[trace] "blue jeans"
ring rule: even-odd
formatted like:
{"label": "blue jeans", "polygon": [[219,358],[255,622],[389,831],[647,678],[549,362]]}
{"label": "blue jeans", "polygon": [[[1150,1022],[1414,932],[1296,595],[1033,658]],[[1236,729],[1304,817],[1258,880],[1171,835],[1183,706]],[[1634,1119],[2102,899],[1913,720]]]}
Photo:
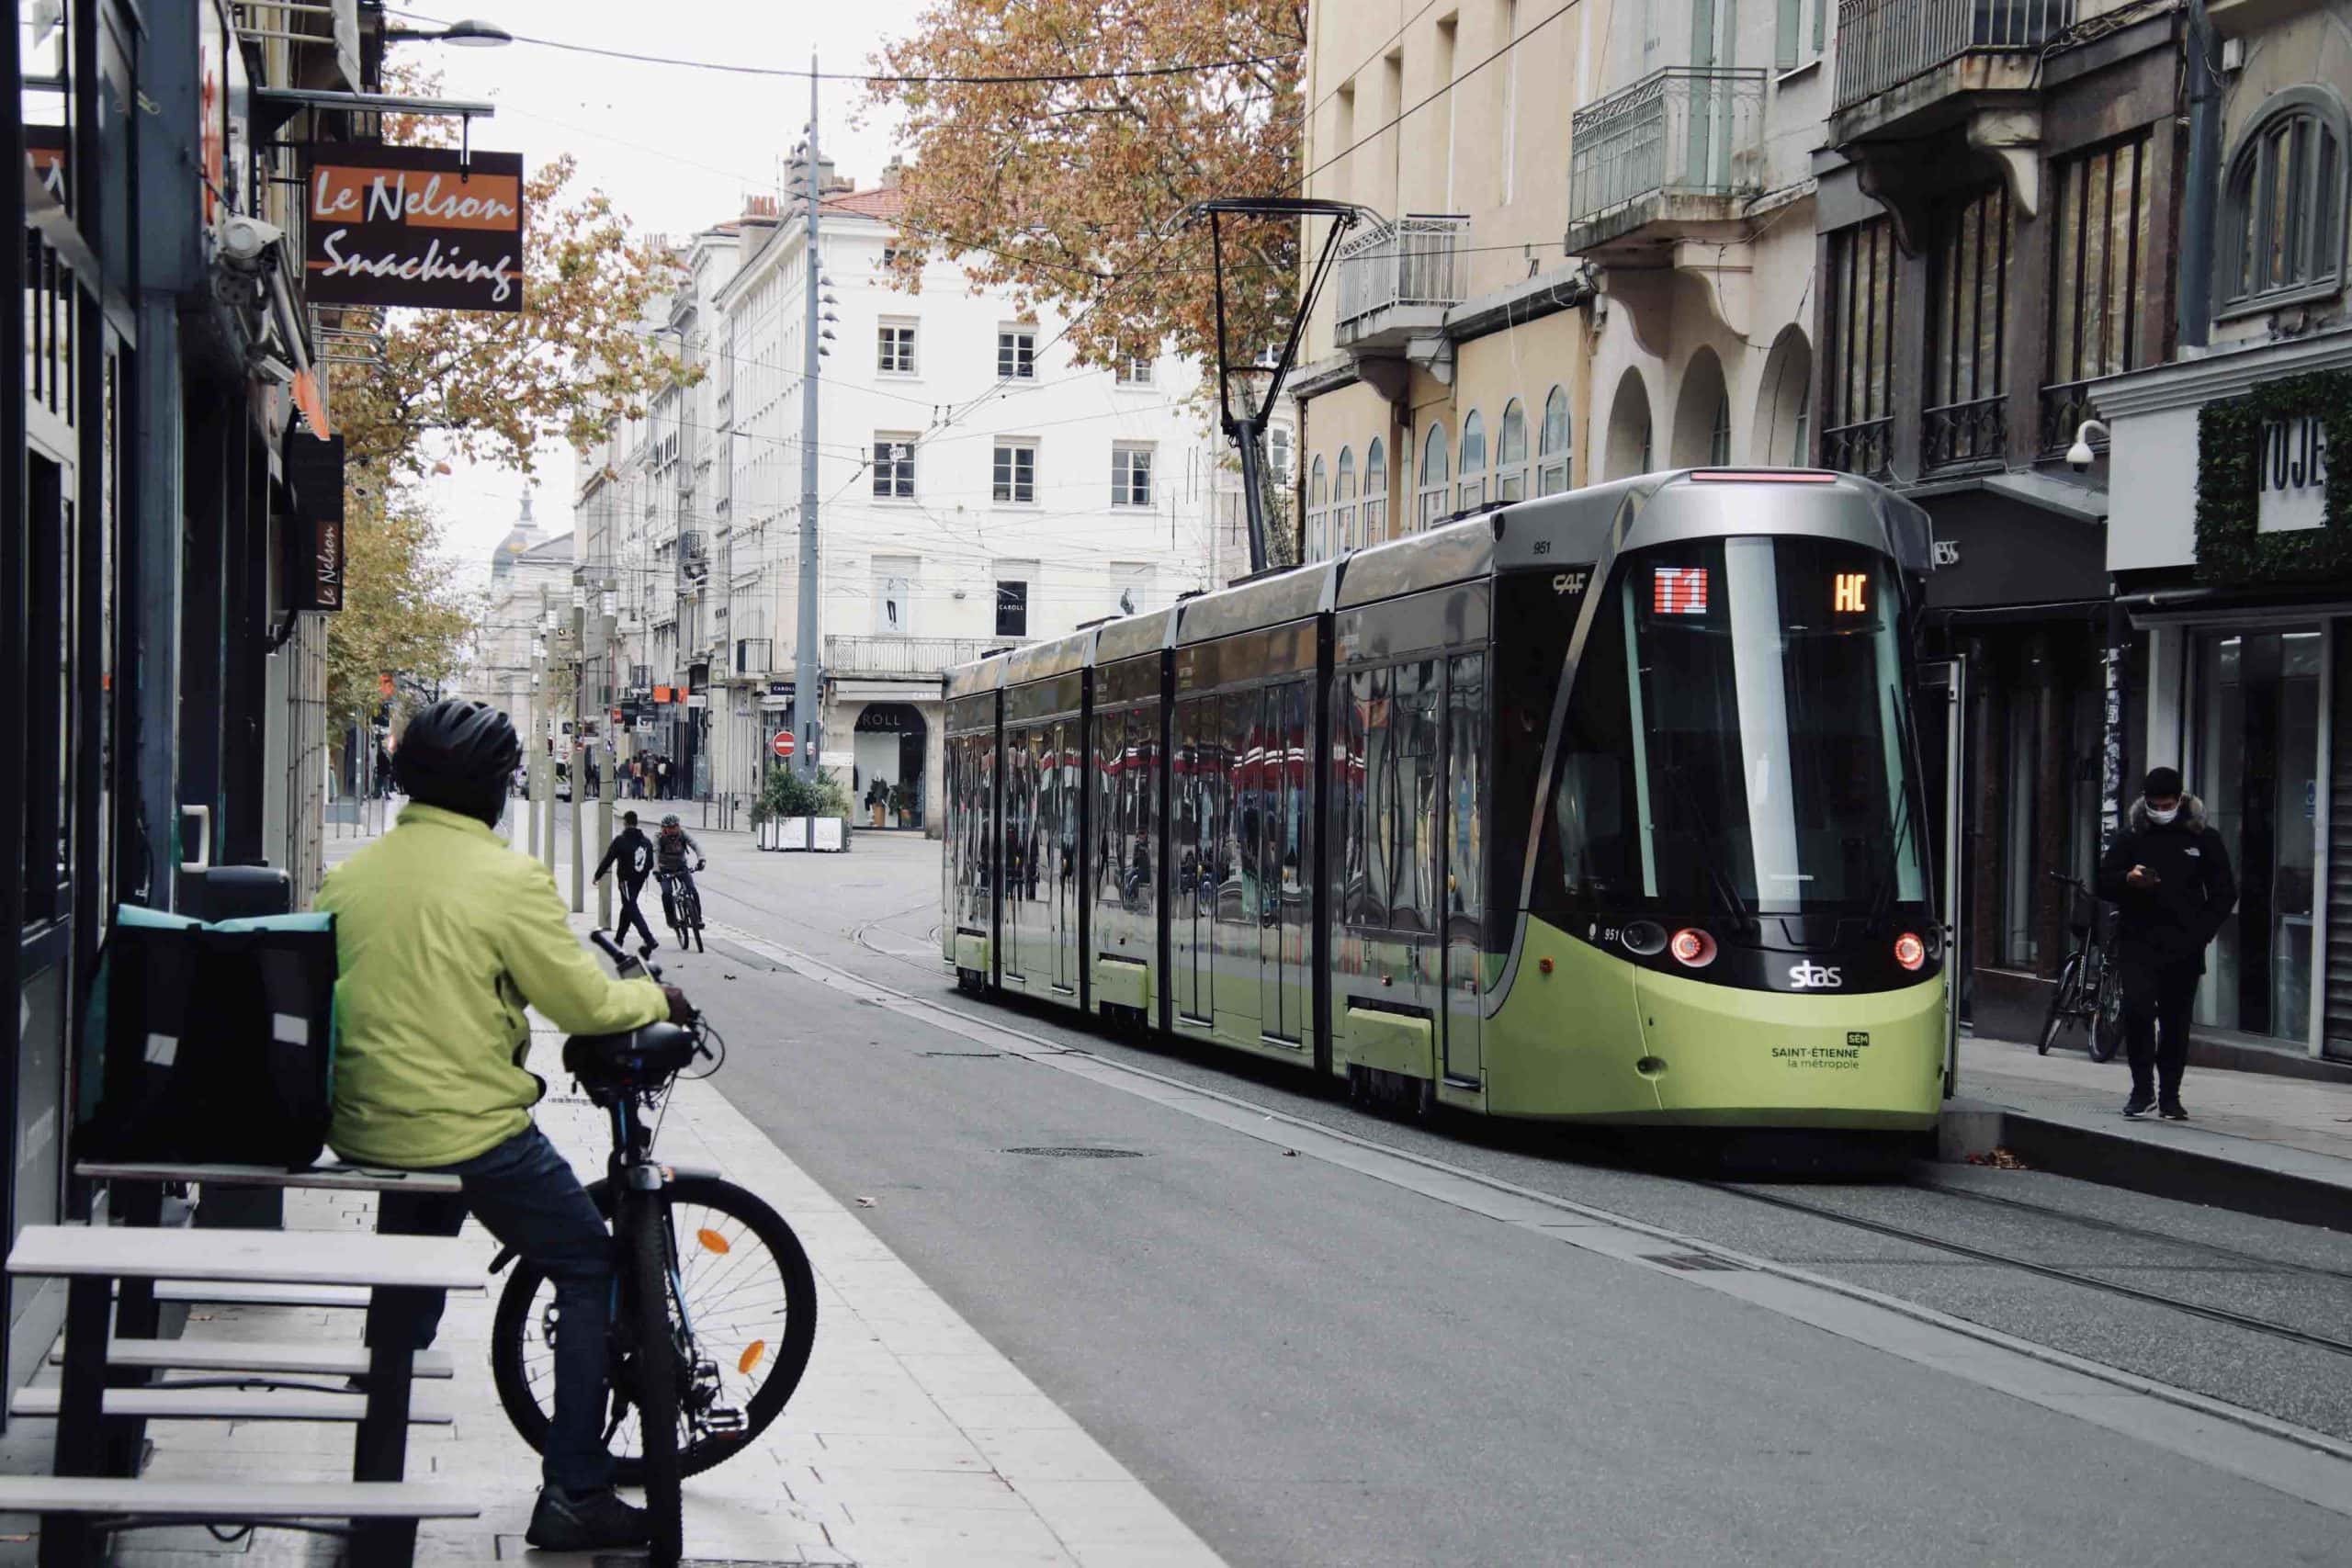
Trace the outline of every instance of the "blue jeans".
{"label": "blue jeans", "polygon": [[[554,1411],[543,1454],[543,1480],[568,1492],[589,1492],[611,1485],[614,1466],[602,1437],[607,1404],[607,1333],[614,1283],[612,1240],[605,1221],[569,1166],[535,1125],[479,1156],[441,1168],[463,1180],[462,1197],[390,1192],[380,1201],[379,1229],[385,1233],[455,1236],[470,1211],[499,1241],[544,1271],[553,1283],[559,1325],[554,1348]],[[417,1348],[429,1348],[437,1328],[442,1299],[437,1292],[418,1324]]]}

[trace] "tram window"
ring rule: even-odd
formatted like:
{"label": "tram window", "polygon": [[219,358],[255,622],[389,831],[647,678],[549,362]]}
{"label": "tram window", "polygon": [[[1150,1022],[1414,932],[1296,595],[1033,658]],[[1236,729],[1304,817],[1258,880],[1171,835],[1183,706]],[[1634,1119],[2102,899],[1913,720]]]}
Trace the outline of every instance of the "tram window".
{"label": "tram window", "polygon": [[1364,671],[1334,675],[1332,685],[1332,815],[1329,830],[1339,849],[1332,897],[1341,923],[1352,926],[1363,924],[1364,889],[1364,708],[1368,703],[1369,677]]}
{"label": "tram window", "polygon": [[1254,760],[1262,748],[1258,721],[1260,693],[1228,693],[1220,700],[1223,749],[1219,775],[1225,806],[1219,839],[1216,919],[1226,923],[1240,923],[1254,916],[1253,893],[1258,878],[1258,841],[1261,831],[1260,808],[1254,787]]}
{"label": "tram window", "polygon": [[1396,735],[1393,718],[1394,669],[1384,668],[1367,672],[1368,694],[1363,703],[1364,759],[1364,890],[1360,923],[1379,928],[1388,926],[1397,816],[1394,753]]}
{"label": "tram window", "polygon": [[1453,658],[1448,673],[1446,803],[1447,807],[1447,869],[1443,913],[1448,934],[1477,944],[1484,902],[1485,836],[1487,815],[1485,781],[1487,713],[1483,655],[1474,654]]}
{"label": "tram window", "polygon": [[1127,838],[1125,848],[1126,902],[1135,912],[1148,917],[1155,909],[1158,814],[1155,809],[1159,717],[1156,709],[1145,708],[1128,714],[1126,747],[1122,773],[1123,814]]}

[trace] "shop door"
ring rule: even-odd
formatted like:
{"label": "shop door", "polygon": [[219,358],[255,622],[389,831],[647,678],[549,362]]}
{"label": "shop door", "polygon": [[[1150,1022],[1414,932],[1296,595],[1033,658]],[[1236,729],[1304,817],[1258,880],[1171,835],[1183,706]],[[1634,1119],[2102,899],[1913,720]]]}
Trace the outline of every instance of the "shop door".
{"label": "shop door", "polygon": [[1965,753],[1965,661],[1956,659],[1923,661],[1918,665],[1914,710],[1920,761],[1921,790],[1928,813],[1928,847],[1936,878],[1934,895],[1940,929],[1946,990],[1945,1096],[1956,1093],[1957,1042],[1961,998],[1972,957],[1965,949],[1962,891],[1963,847],[1967,841],[1964,808],[1968,771]]}

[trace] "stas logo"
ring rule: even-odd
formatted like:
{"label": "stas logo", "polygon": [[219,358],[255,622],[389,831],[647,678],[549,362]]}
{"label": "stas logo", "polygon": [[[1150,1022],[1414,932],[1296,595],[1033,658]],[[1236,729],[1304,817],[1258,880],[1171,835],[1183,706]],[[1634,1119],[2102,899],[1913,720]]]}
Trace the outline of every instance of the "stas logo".
{"label": "stas logo", "polygon": [[1791,986],[1796,989],[1837,988],[1842,987],[1842,971],[1839,967],[1817,965],[1808,961],[1792,965],[1788,972]]}

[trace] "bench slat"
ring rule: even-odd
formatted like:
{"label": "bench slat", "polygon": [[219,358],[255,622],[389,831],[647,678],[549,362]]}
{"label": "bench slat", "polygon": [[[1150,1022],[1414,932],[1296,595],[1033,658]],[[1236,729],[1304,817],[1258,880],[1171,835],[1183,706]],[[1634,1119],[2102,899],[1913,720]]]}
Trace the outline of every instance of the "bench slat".
{"label": "bench slat", "polygon": [[237,1306],[242,1305],[365,1310],[368,1306],[371,1293],[367,1288],[328,1285],[299,1286],[277,1284],[230,1284],[165,1279],[155,1282],[154,1298],[158,1303]]}
{"label": "bench slat", "polygon": [[254,1519],[466,1518],[480,1517],[481,1507],[453,1487],[412,1482],[264,1483],[0,1475],[0,1512],[143,1516],[180,1518]]}
{"label": "bench slat", "polygon": [[[211,1338],[171,1339],[115,1338],[108,1343],[107,1364],[118,1368],[264,1372],[267,1373],[353,1376],[368,1372],[370,1352],[362,1345],[300,1341],[243,1341]],[[454,1357],[448,1350],[428,1349],[414,1353],[410,1374],[416,1379],[453,1379]],[[62,1364],[62,1346],[50,1353],[51,1364]]]}
{"label": "bench slat", "polygon": [[459,1178],[442,1174],[356,1167],[329,1166],[290,1171],[281,1168],[236,1165],[181,1165],[170,1163],[85,1161],[74,1166],[75,1175],[93,1180],[155,1180],[246,1186],[381,1191],[390,1190],[458,1193],[463,1190]]}
{"label": "bench slat", "polygon": [[[289,1420],[321,1422],[358,1422],[366,1414],[366,1397],[358,1393],[284,1389],[185,1388],[159,1385],[105,1390],[102,1408],[104,1416],[168,1420]],[[9,1402],[10,1414],[21,1416],[55,1416],[59,1412],[62,1392],[54,1385],[20,1388]],[[412,1401],[411,1424],[448,1425],[455,1419],[450,1412]]]}
{"label": "bench slat", "polygon": [[379,1285],[481,1292],[485,1289],[486,1259],[481,1243],[424,1235],[391,1235],[352,1230],[269,1231],[72,1225],[31,1225],[21,1230],[6,1261],[10,1275],[50,1277],[92,1276],[292,1284]]}

